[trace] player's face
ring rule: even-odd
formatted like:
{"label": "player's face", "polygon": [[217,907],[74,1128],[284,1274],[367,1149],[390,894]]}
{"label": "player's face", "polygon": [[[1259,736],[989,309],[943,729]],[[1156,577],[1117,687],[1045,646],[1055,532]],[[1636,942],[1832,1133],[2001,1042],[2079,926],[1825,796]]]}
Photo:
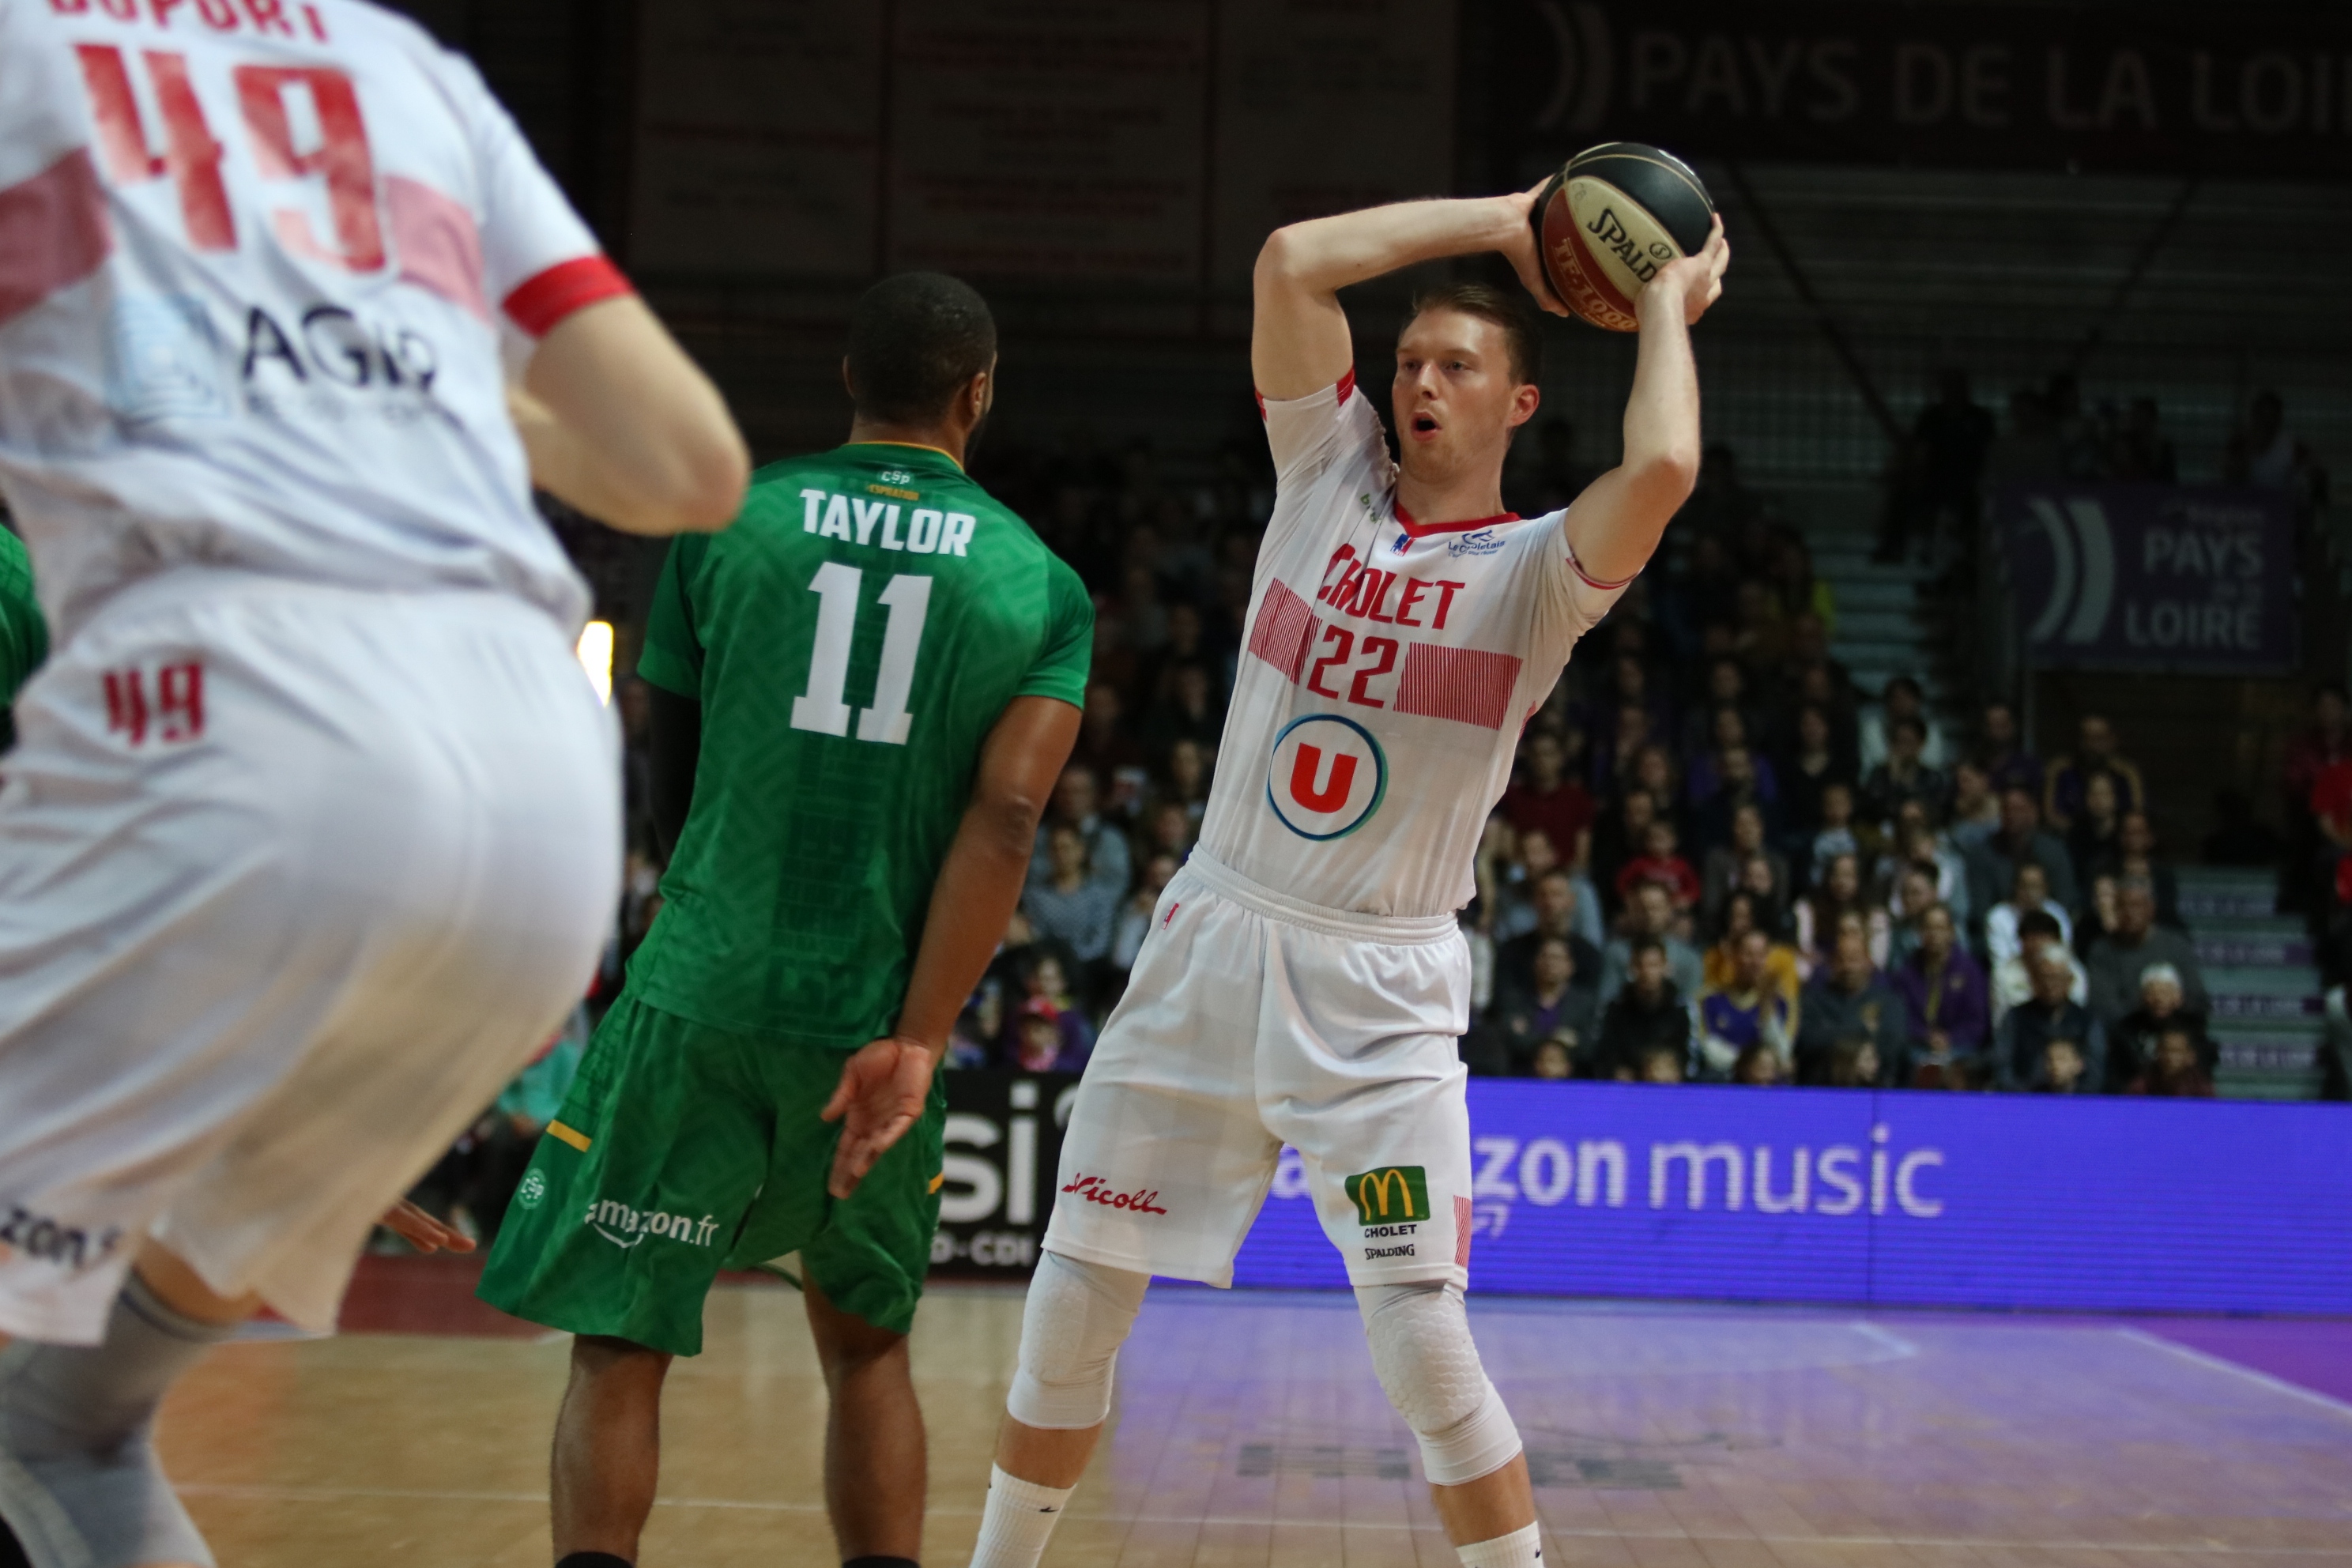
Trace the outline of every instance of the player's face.
{"label": "player's face", "polygon": [[1534,414],[1540,396],[1536,387],[1519,383],[1511,372],[1507,338],[1502,328],[1483,319],[1450,310],[1433,310],[1413,318],[1398,340],[1391,414],[1398,434],[1401,465],[1418,479],[1439,481],[1488,467],[1499,470],[1513,430]]}

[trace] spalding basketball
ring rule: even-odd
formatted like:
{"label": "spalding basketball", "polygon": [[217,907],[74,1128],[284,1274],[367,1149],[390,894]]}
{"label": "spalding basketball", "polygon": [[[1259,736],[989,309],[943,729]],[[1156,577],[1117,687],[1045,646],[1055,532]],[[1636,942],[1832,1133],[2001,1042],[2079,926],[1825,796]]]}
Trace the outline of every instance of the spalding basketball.
{"label": "spalding basketball", "polygon": [[1579,318],[1609,331],[1637,331],[1634,300],[1662,267],[1702,249],[1709,237],[1716,208],[1701,180],[1685,163],[1655,147],[1635,142],[1610,142],[1577,153],[1540,191],[1530,216],[1547,278],[1564,304]]}

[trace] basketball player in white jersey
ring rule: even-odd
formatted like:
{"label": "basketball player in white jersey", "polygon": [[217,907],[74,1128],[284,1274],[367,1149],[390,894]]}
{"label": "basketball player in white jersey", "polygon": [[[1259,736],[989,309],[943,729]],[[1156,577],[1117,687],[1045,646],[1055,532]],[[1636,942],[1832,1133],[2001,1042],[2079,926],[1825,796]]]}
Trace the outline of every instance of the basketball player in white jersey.
{"label": "basketball player in white jersey", "polygon": [[1345,1258],[1384,1391],[1415,1433],[1447,1534],[1473,1568],[1533,1564],[1541,1558],[1532,1494],[1517,1430],[1481,1368],[1462,1305],[1470,1253],[1471,1148],[1457,1037],[1467,1026],[1471,967],[1454,912],[1473,896],[1473,849],[1508,775],[1521,727],[1557,680],[1572,647],[1641,570],[1694,483],[1700,453],[1699,400],[1687,330],[1718,294],[1728,254],[1718,227],[1702,254],[1665,268],[1641,296],[1638,363],[1623,426],[1623,459],[1561,513],[1524,521],[1503,511],[1499,480],[1512,433],[1537,411],[1538,336],[1524,305],[1483,285],[1425,293],[1399,337],[1391,400],[1402,456],[1391,462],[1378,416],[1359,387],[1340,289],[1421,261],[1498,250],[1549,309],[1529,229],[1530,194],[1395,205],[1303,223],[1275,232],[1256,262],[1253,363],[1277,474],[1276,503],[1257,563],[1249,631],[1199,847],[1162,896],[1126,997],[1107,1025],[1076,1099],[1061,1162],[1060,1194],[1034,1282],[974,1568],[1029,1568],[1082,1472],[1109,1407],[1112,1365],[1152,1273],[1224,1286],[1286,1142],[1299,1151],[1326,1234]]}
{"label": "basketball player in white jersey", "polygon": [[0,804],[0,1557],[49,1568],[211,1563],[154,1461],[148,1428],[168,1384],[258,1303],[325,1331],[370,1226],[510,1076],[583,993],[611,916],[619,869],[615,733],[571,655],[587,594],[530,503],[530,477],[598,518],[647,534],[723,527],[743,493],[748,463],[720,399],[629,290],[474,71],[404,19],[353,0],[0,0],[0,486],[29,544],[55,651],[21,694]]}

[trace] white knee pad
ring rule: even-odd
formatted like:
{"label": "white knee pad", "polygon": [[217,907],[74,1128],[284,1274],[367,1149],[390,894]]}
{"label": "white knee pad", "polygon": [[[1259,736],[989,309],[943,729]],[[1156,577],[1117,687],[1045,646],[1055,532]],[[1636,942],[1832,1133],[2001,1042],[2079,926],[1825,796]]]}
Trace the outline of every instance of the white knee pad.
{"label": "white knee pad", "polygon": [[1006,1402],[1009,1415],[1024,1425],[1042,1429],[1083,1429],[1101,1424],[1110,1412],[1115,1360],[1134,1322],[1149,1282],[1149,1276],[1070,1258],[1049,1250],[1043,1253],[1026,1298],[1018,1368]]}
{"label": "white knee pad", "polygon": [[1461,1485],[1497,1470],[1520,1453],[1522,1446],[1513,1420],[1485,1373],[1469,1330],[1460,1288],[1433,1281],[1356,1289],[1377,1375],[1389,1399],[1419,1439],[1428,1480],[1438,1485]]}

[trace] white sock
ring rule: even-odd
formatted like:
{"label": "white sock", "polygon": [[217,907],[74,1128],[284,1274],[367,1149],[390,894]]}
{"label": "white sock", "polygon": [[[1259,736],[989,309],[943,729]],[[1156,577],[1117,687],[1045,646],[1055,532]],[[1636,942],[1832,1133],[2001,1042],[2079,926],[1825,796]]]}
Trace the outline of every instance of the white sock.
{"label": "white sock", "polygon": [[993,1466],[982,1523],[970,1568],[1035,1568],[1074,1489],[1055,1489],[1020,1479]]}
{"label": "white sock", "polygon": [[1538,1568],[1542,1560],[1538,1523],[1531,1523],[1523,1529],[1509,1535],[1459,1547],[1457,1551],[1464,1568]]}

